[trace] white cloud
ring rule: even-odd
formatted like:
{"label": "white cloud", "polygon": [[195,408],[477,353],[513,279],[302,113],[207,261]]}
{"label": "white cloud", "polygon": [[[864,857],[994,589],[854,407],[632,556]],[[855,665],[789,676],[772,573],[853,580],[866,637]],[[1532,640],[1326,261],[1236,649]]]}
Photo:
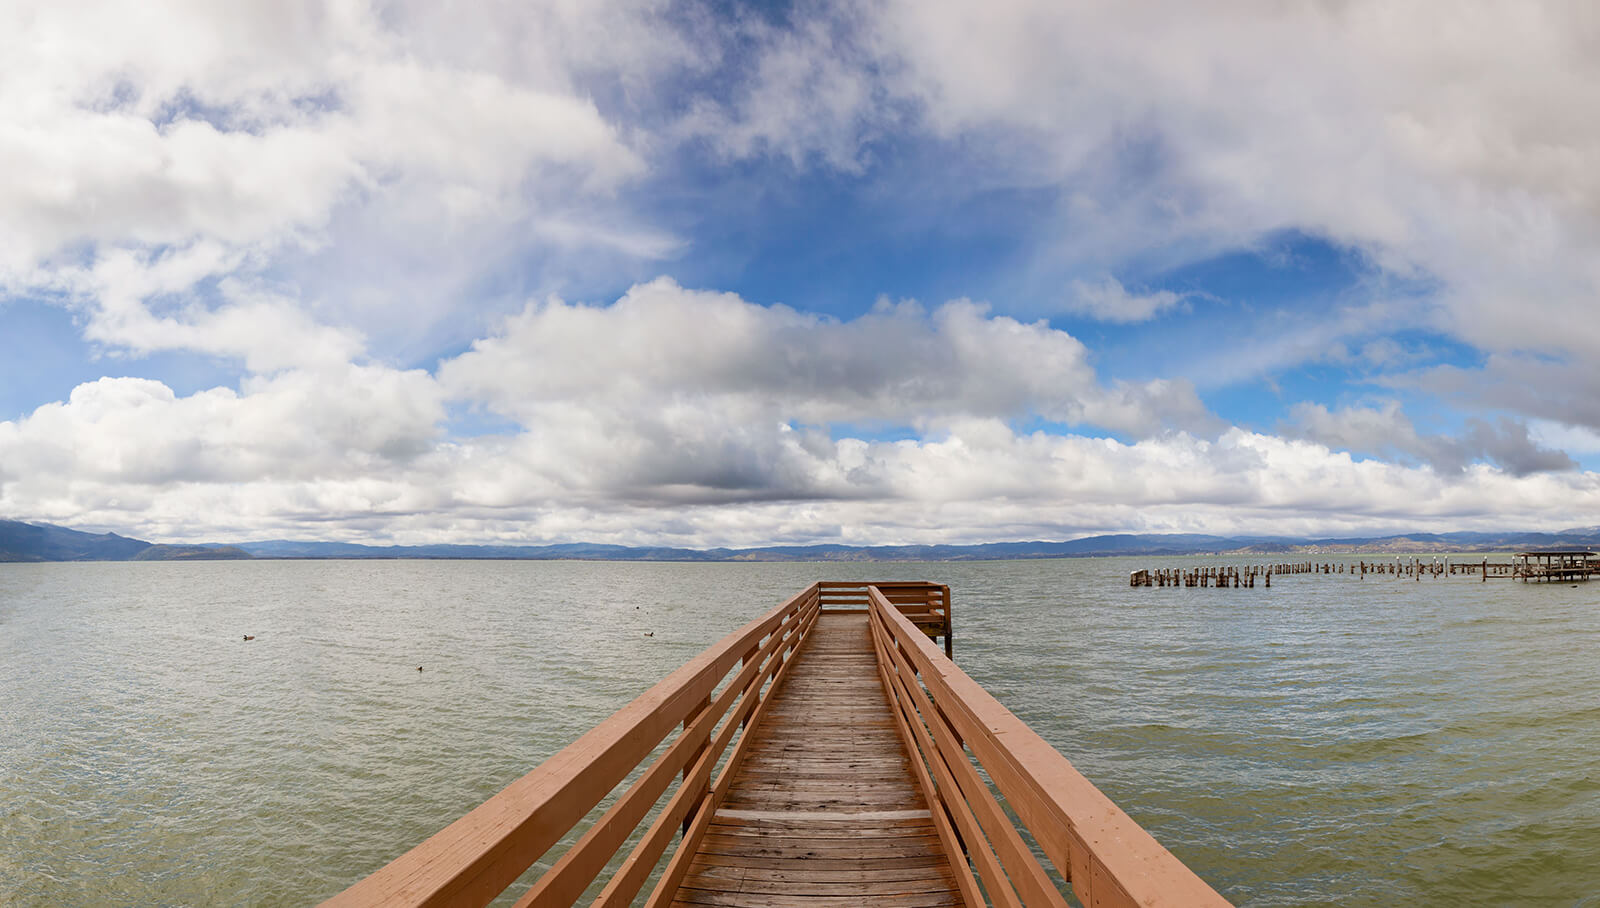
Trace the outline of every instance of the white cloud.
{"label": "white cloud", "polygon": [[1038,418],[1147,435],[1172,427],[1211,427],[1215,422],[1185,382],[1100,385],[1080,343],[1064,332],[995,315],[968,301],[950,302],[929,313],[914,303],[881,304],[866,316],[843,322],[780,307],[761,307],[731,294],[687,290],[665,278],[635,287],[609,307],[572,304],[551,298],[507,319],[502,330],[439,367],[439,382],[451,396],[509,417],[525,430],[513,447],[520,474],[588,499],[690,504],[770,499],[857,498],[885,493],[888,486],[879,454],[848,437],[833,440],[842,425],[870,432],[910,427],[921,437],[937,437],[958,424]]}
{"label": "white cloud", "polygon": [[[1163,386],[1103,387],[1074,339],[1041,323],[1025,324],[961,300],[927,313],[913,303],[889,304],[848,323],[748,303],[733,295],[691,291],[663,279],[635,288],[609,307],[549,301],[531,306],[432,375],[373,366],[296,368],[182,398],[157,381],[102,378],[16,422],[0,423],[0,512],[187,540],[303,535],[312,520],[318,537],[407,542],[588,540],[701,546],[829,539],[851,542],[959,542],[1003,538],[1059,538],[1105,530],[1318,533],[1579,524],[1600,499],[1600,476],[1572,471],[1532,473],[1550,456],[1514,426],[1489,426],[1461,441],[1420,435],[1397,407],[1297,410],[1307,441],[1229,429],[1214,439],[1158,427],[1174,413],[1191,420],[1192,392]],[[1066,414],[1150,428],[1132,444],[1090,435],[1018,431],[1029,414]],[[513,435],[446,436],[447,400],[495,409],[515,423]],[[1421,466],[1355,459],[1341,448],[1380,447]],[[910,437],[882,439],[848,427],[913,425]],[[1467,463],[1479,455],[1505,468]]]}
{"label": "white cloud", "polygon": [[[623,261],[669,257],[685,245],[613,196],[679,147],[704,140],[721,153],[871,174],[878,144],[944,143],[934,153],[965,161],[938,190],[1051,187],[1063,199],[1057,234],[1040,240],[1037,267],[1071,274],[1113,268],[1133,257],[1192,256],[1252,244],[1274,229],[1304,230],[1359,248],[1388,269],[1435,275],[1444,284],[1428,325],[1487,348],[1600,352],[1600,328],[1582,315],[1599,289],[1600,127],[1572,115],[1595,95],[1594,22],[1567,4],[1382,4],[1192,7],[1181,4],[1019,3],[977,13],[952,3],[799,4],[778,22],[754,14],[719,18],[698,6],[644,1],[448,7],[401,2],[378,13],[358,4],[242,3],[223,14],[182,4],[13,4],[0,71],[0,253],[12,286],[27,285],[40,259],[87,244],[138,249],[209,241],[266,254],[236,260],[234,272],[288,263],[340,292],[319,294],[317,320],[355,329],[389,352],[416,339],[388,337],[408,321],[420,335],[449,321],[449,301],[533,247],[603,248]],[[1078,310],[1103,318],[1147,319],[1179,302],[1163,292],[1137,296],[1111,281],[1079,286]],[[425,281],[406,262],[422,255],[437,259]],[[1527,300],[1552,317],[1522,318]],[[331,244],[358,255],[317,256]]]}
{"label": "white cloud", "polygon": [[[114,352],[190,351],[239,361],[240,385],[181,396],[157,381],[106,377],[0,428],[0,512],[183,538],[304,534],[302,520],[356,538],[748,542],[829,537],[860,542],[1067,536],[1101,529],[1302,531],[1591,523],[1597,481],[1549,446],[1579,447],[1600,424],[1592,362],[1600,352],[1600,120],[1574,115],[1600,101],[1599,21],[1576,5],[1557,3],[1144,4],[1021,2],[990,8],[945,2],[799,3],[781,21],[659,0],[501,4],[243,2],[217,7],[162,0],[144,4],[21,2],[0,10],[0,294],[45,291],[79,309],[86,338]],[[1177,263],[1301,230],[1357,250],[1379,271],[1435,281],[1437,293],[1342,307],[1311,327],[1260,320],[1263,341],[1170,373],[1213,383],[1270,373],[1290,363],[1360,358],[1383,370],[1433,359],[1383,335],[1397,326],[1449,334],[1491,353],[1484,368],[1437,367],[1385,380],[1538,422],[1469,420],[1456,438],[1421,433],[1397,405],[1295,408],[1286,439],[1221,428],[1185,377],[1126,383],[1102,376],[1077,337],[967,301],[888,305],[843,321],[653,280],[608,305],[520,301],[572,269],[617,286],[690,247],[628,194],[679,155],[716,164],[780,161],[785,175],[821,170],[868,192],[912,185],[947,199],[1017,189],[1061,200],[1027,267],[1054,277],[1119,273],[1128,261]],[[1185,304],[1178,292],[1137,293],[1109,278],[1071,284],[1067,309],[1111,323],[1150,321]],[[490,410],[516,425],[509,437],[447,436],[446,403]],[[467,347],[432,375],[384,367]],[[1128,438],[1022,432],[1033,418]],[[936,187],[918,167],[946,157]],[[883,175],[880,154],[912,172]]]}
{"label": "white cloud", "polygon": [[1351,407],[1330,411],[1321,404],[1299,403],[1292,410],[1293,424],[1287,428],[1290,434],[1311,439],[1329,447],[1385,457],[1417,460],[1442,472],[1465,470],[1473,461],[1487,460],[1514,475],[1575,469],[1578,465],[1564,452],[1543,447],[1527,425],[1503,417],[1495,423],[1472,417],[1457,435],[1421,434],[1395,401],[1387,401],[1379,407]]}
{"label": "white cloud", "polygon": [[1108,277],[1098,283],[1072,281],[1064,307],[1066,311],[1106,322],[1129,323],[1148,321],[1178,306],[1185,299],[1175,292],[1163,290],[1145,294],[1130,293],[1116,278]]}
{"label": "white cloud", "polygon": [[[1361,251],[1381,270],[1438,282],[1425,327],[1497,352],[1530,349],[1600,355],[1600,324],[1587,316],[1600,284],[1600,123],[1573,113],[1600,105],[1600,22],[1583,5],[1564,2],[1475,3],[1359,1],[1334,4],[1061,3],[1033,0],[980,9],[961,3],[891,0],[866,8],[824,3],[799,6],[801,20],[851,23],[851,40],[825,64],[849,70],[831,79],[858,86],[824,99],[817,81],[768,79],[762,110],[725,127],[747,153],[827,146],[830,161],[869,158],[876,142],[931,135],[959,165],[944,175],[940,191],[1051,188],[1062,200],[1056,233],[1040,238],[1033,269],[1068,274],[1138,262],[1181,262],[1254,245],[1277,230],[1309,233]],[[1080,303],[1087,311],[1141,314],[1171,304],[1156,297],[1129,307]],[[761,60],[781,69],[797,37],[771,39]],[[828,100],[848,106],[819,118],[813,109]]]}
{"label": "white cloud", "polygon": [[[1145,432],[1211,419],[1186,386],[1166,382],[1100,386],[1080,343],[1063,332],[990,314],[977,304],[957,300],[929,313],[913,303],[883,304],[848,323],[749,303],[731,294],[690,291],[664,279],[638,286],[610,306],[582,306],[551,299],[507,320],[503,331],[440,367],[437,381],[424,373],[338,365],[339,357],[284,359],[276,375],[180,398],[159,382],[110,378],[79,387],[70,399],[0,428],[0,463],[7,463],[6,510],[48,518],[79,512],[86,521],[116,516],[158,528],[173,526],[179,508],[192,509],[195,525],[227,530],[231,512],[260,527],[324,508],[331,526],[356,526],[379,512],[403,525],[447,513],[485,521],[527,519],[528,513],[660,509],[640,527],[659,525],[673,508],[720,505],[739,510],[770,501],[853,501],[979,495],[995,480],[913,456],[924,447],[1011,445],[1007,421],[1040,416]],[[441,432],[446,397],[503,413],[521,428],[514,436],[446,439]],[[191,333],[190,345],[224,351],[236,339],[224,307],[163,332]],[[884,442],[852,438],[839,425],[913,427],[932,442]],[[158,286],[165,265],[129,274]],[[242,323],[269,326],[258,310]],[[264,370],[270,349],[253,347]]]}
{"label": "white cloud", "polygon": [[[451,441],[437,434],[439,392],[423,374],[360,370],[333,384],[311,374],[291,374],[236,392],[220,389],[179,397],[157,382],[103,378],[17,422],[0,422],[0,510],[176,541],[304,536],[313,521],[318,538],[410,542],[540,542],[573,540],[703,546],[826,539],[856,543],[981,541],[999,538],[1057,538],[1109,530],[1335,534],[1388,530],[1547,527],[1581,524],[1600,502],[1600,475],[1571,472],[1517,476],[1481,464],[1451,473],[1352,458],[1321,445],[1232,430],[1212,442],[1180,432],[1129,444],[1101,438],[1017,433],[997,419],[971,419],[950,425],[938,438],[900,441],[834,440],[793,430],[736,432],[711,409],[673,414],[671,435],[567,436],[557,433]],[[740,461],[759,475],[780,467],[793,475],[766,488],[710,483]],[[681,469],[684,452],[703,454],[711,437],[724,446],[699,474]],[[582,431],[586,423],[575,418],[554,428]],[[280,431],[291,417],[304,427],[298,434]]]}
{"label": "white cloud", "polygon": [[1518,353],[1489,355],[1479,369],[1446,364],[1386,376],[1385,381],[1394,387],[1430,393],[1452,402],[1486,410],[1516,413],[1527,419],[1561,423],[1600,430],[1600,377],[1589,360],[1581,357]]}
{"label": "white cloud", "polygon": [[[428,37],[400,30],[410,11],[345,4],[244,2],[221,11],[161,0],[135,7],[85,2],[9,4],[0,15],[0,106],[8,112],[0,126],[0,294],[67,289],[100,343],[135,351],[186,349],[240,356],[251,369],[290,364],[282,353],[259,353],[240,328],[260,317],[267,347],[288,351],[313,334],[318,354],[351,356],[371,327],[384,342],[396,323],[424,333],[447,316],[456,295],[513,252],[483,235],[558,236],[564,250],[598,246],[621,256],[665,256],[678,240],[611,206],[618,188],[646,173],[646,163],[624,128],[606,118],[563,66],[490,66],[450,38],[462,25],[430,20]],[[520,52],[548,61],[553,46],[588,24],[654,16],[647,6],[556,10],[521,14]],[[429,310],[410,294],[408,269],[392,265],[420,255],[440,255]],[[268,277],[280,285],[304,275],[325,292],[280,294],[267,305],[256,286]],[[201,285],[230,278],[238,292],[217,296]],[[367,293],[349,293],[340,275],[357,275]],[[106,280],[112,271],[137,273],[128,285]],[[410,318],[394,318],[401,305],[411,306]]]}
{"label": "white cloud", "polygon": [[856,320],[842,322],[781,307],[762,307],[728,294],[687,290],[665,278],[635,287],[611,306],[586,306],[550,299],[508,319],[502,331],[440,367],[440,381],[459,397],[482,401],[501,412],[533,424],[553,409],[582,408],[586,418],[615,409],[622,420],[666,419],[675,405],[706,403],[733,423],[762,425],[868,423],[930,427],[964,416],[1046,419],[1146,434],[1167,425],[1208,426],[1212,420],[1186,383],[1167,381],[1102,387],[1079,340],[1042,322],[1023,323],[961,299],[927,313],[914,303],[882,304]]}
{"label": "white cloud", "polygon": [[504,192],[552,167],[563,186],[575,179],[593,191],[607,191],[642,171],[642,161],[590,101],[553,73],[535,81],[475,67],[471,58],[420,62],[407,51],[408,36],[388,30],[379,15],[362,7],[254,2],[230,5],[225,14],[180,3],[142,4],[136,11],[116,4],[63,3],[11,5],[3,25],[12,40],[0,68],[0,97],[9,113],[0,140],[5,248],[24,264],[75,242],[178,244],[202,237],[234,243],[277,241],[287,232],[322,228],[336,206],[360,193],[402,188],[456,215],[498,205]]}
{"label": "white cloud", "polygon": [[[9,118],[0,135],[0,248],[7,250],[0,265],[15,275],[77,243],[110,243],[146,246],[184,243],[203,236],[236,245],[274,239],[291,230],[320,228],[332,207],[361,171],[331,137],[301,128],[282,126],[259,135],[220,131],[208,123],[183,120],[161,128],[145,118],[120,111],[56,110],[34,119]],[[0,92],[0,103],[13,110],[11,92]]]}
{"label": "white cloud", "polygon": [[[248,254],[216,242],[203,241],[150,253],[118,248],[102,253],[91,265],[60,267],[43,284],[84,311],[84,338],[114,350],[142,354],[170,351],[195,352],[239,361],[250,372],[265,373],[293,367],[341,367],[363,354],[364,342],[356,330],[320,324],[303,300],[291,298],[249,279],[226,276],[244,269]],[[200,286],[210,286],[205,294],[195,292]]]}
{"label": "white cloud", "polygon": [[536,168],[557,168],[562,180],[575,176],[589,190],[606,191],[643,171],[643,161],[622,143],[615,127],[604,120],[591,100],[511,84],[496,74],[422,66],[410,61],[366,61],[349,75],[344,101],[355,115],[346,127],[349,142],[369,164],[368,175],[377,181],[425,181],[434,185],[450,215],[467,216],[499,206],[523,180],[537,175]]}
{"label": "white cloud", "polygon": [[44,405],[20,421],[4,424],[9,445],[3,458],[15,475],[50,489],[87,481],[142,486],[355,477],[403,464],[431,451],[439,439],[436,424],[444,416],[439,393],[425,373],[350,367],[330,373],[295,372],[249,382],[240,392],[218,387],[181,398],[161,382],[135,378],[105,378],[78,386],[67,401]]}
{"label": "white cloud", "polygon": [[783,27],[770,25],[754,15],[739,18],[724,40],[733,45],[755,47],[747,72],[740,72],[727,100],[701,98],[670,130],[678,140],[706,139],[723,155],[740,158],[766,154],[787,159],[793,167],[803,169],[814,163],[849,173],[863,173],[871,162],[866,146],[873,140],[893,133],[900,124],[900,111],[887,96],[870,47],[869,17],[852,7],[840,5],[799,5]]}

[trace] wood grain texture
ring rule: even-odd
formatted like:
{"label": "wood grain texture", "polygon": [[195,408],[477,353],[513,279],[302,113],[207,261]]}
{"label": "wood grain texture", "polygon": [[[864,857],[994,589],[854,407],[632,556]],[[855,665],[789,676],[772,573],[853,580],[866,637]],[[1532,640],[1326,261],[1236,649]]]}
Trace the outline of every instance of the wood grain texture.
{"label": "wood grain texture", "polygon": [[770,712],[752,734],[748,755],[738,768],[674,898],[673,905],[765,908],[776,906],[874,905],[916,907],[965,905],[889,709],[874,658],[865,615],[822,612],[782,688],[771,695]]}

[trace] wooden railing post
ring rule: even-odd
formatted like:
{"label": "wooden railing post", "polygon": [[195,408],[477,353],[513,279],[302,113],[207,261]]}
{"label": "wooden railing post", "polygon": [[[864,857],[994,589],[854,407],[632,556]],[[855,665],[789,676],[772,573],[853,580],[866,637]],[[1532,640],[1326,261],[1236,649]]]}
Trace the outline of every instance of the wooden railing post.
{"label": "wooden railing post", "polygon": [[[690,784],[693,766],[706,751],[708,744],[703,743],[691,752],[688,762],[682,773],[682,785]],[[691,708],[683,721],[682,727],[687,730],[693,723],[712,703],[709,695]],[[683,821],[682,832],[686,835],[693,820],[695,809],[707,795],[703,786],[699,791],[692,792],[689,796],[691,805],[689,816]],[[741,657],[740,662],[741,667],[745,665],[747,657]]]}
{"label": "wooden railing post", "polygon": [[[747,714],[741,719],[741,728],[747,728],[751,717]],[[740,666],[742,670],[750,658],[749,654],[740,657]]]}
{"label": "wooden railing post", "polygon": [[940,589],[942,593],[944,612],[944,646],[946,658],[953,658],[953,610],[949,585],[942,585]]}

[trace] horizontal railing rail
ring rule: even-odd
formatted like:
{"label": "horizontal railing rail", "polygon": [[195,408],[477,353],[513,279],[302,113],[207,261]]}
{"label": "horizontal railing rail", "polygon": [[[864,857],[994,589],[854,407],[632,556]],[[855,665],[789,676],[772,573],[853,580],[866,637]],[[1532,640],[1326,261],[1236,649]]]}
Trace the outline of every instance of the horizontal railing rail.
{"label": "horizontal railing rail", "polygon": [[[682,827],[685,847],[706,824],[719,790],[750,736],[740,733],[755,724],[817,618],[822,599],[816,583],[762,617],[723,638],[537,768],[421,844],[327,902],[324,906],[483,906],[495,899],[645,763],[677,728],[682,731],[518,901],[519,907],[575,904],[618,855],[677,778],[672,794],[605,885],[595,904],[603,907],[632,904]],[[669,901],[686,867],[682,846],[662,873],[647,902],[653,906]],[[715,785],[710,776],[725,753],[729,757]]]}
{"label": "horizontal railing rail", "polygon": [[929,637],[943,640],[946,657],[952,656],[952,630],[950,590],[948,586],[921,581],[882,581],[862,582],[824,581],[818,584],[823,608],[865,612],[869,606],[868,588],[875,588],[906,617]]}
{"label": "horizontal railing rail", "polygon": [[912,769],[927,796],[939,834],[951,855],[965,854],[968,860],[953,862],[967,904],[1007,906],[1067,904],[1062,892],[1024,839],[995,793],[1000,794],[1082,906],[1204,908],[1229,904],[1085,778],[1063,756],[940,653],[884,590],[868,589],[871,626],[880,674],[912,761]]}

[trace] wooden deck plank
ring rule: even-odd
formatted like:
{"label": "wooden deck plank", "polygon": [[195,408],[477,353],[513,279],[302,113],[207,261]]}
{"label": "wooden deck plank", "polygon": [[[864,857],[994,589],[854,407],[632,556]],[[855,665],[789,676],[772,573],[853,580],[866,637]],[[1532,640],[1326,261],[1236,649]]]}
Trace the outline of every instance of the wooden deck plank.
{"label": "wooden deck plank", "polygon": [[[855,908],[863,903],[859,896],[781,895],[766,893],[731,893],[718,890],[701,890],[682,886],[675,904],[689,906],[716,906],[720,908]],[[879,908],[945,908],[963,905],[959,893],[939,892],[919,892],[876,896],[870,902]]]}
{"label": "wooden deck plank", "polygon": [[823,613],[782,689],[774,693],[769,713],[754,733],[747,758],[739,768],[674,899],[674,905],[767,908],[774,906],[872,905],[887,908],[932,908],[963,904],[958,885],[911,767],[878,676],[865,615]]}
{"label": "wooden deck plank", "polygon": [[[872,860],[932,855],[944,860],[937,836],[902,839],[862,839],[858,847],[851,847],[848,840],[835,839],[829,840],[807,839],[795,837],[769,838],[746,837],[735,840],[722,839],[707,844],[700,852],[701,857],[713,854],[749,861],[753,865],[758,863],[757,859],[774,858],[797,861]],[[827,845],[823,841],[831,841],[839,844]]]}

